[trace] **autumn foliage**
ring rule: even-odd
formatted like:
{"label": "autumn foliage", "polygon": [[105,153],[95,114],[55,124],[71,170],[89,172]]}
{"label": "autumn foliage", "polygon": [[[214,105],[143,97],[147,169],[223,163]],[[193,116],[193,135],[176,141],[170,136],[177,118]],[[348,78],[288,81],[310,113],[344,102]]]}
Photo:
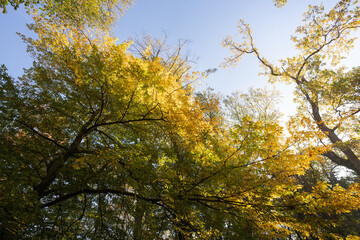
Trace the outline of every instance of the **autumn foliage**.
{"label": "autumn foliage", "polygon": [[[50,17],[43,13],[34,13],[34,23],[28,27],[37,34],[37,38],[22,37],[34,59],[33,65],[18,80],[9,76],[4,65],[0,68],[0,160],[0,236],[5,239],[286,239],[358,239],[356,231],[340,232],[338,226],[357,214],[360,207],[360,187],[356,179],[343,183],[330,181],[323,175],[316,176],[330,161],[353,170],[355,175],[360,173],[358,153],[359,69],[346,72],[343,68],[325,68],[330,53],[335,66],[342,55],[352,45],[351,32],[358,28],[360,20],[358,2],[340,1],[328,14],[320,7],[311,7],[306,17],[307,23],[298,29],[299,37],[293,38],[300,55],[281,61],[281,66],[274,65],[261,56],[255,46],[249,25],[241,20],[239,29],[245,40],[239,44],[229,36],[224,43],[232,52],[226,64],[234,65],[243,54],[255,54],[272,81],[285,81],[296,85],[300,112],[290,120],[285,129],[279,122],[278,113],[271,108],[271,93],[253,89],[249,94],[227,97],[223,108],[222,98],[208,92],[197,92],[195,83],[200,78],[205,78],[208,73],[192,72],[191,66],[181,59],[181,52],[168,59],[163,55],[154,53],[155,49],[151,42],[136,55],[129,51],[132,41],[120,43],[100,25],[78,25],[61,14]],[[339,95],[335,103],[329,93]],[[239,107],[244,109],[240,112],[235,110]]]}

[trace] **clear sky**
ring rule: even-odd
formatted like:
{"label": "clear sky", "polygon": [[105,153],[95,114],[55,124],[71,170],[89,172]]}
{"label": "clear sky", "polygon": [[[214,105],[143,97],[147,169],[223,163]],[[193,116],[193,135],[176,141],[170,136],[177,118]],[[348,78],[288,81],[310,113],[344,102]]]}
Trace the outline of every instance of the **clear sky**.
{"label": "clear sky", "polygon": [[[155,37],[163,37],[165,31],[169,44],[175,44],[179,38],[190,41],[186,48],[197,58],[196,70],[204,71],[209,68],[214,68],[219,66],[227,55],[227,50],[222,48],[221,41],[229,34],[234,35],[236,31],[236,26],[239,19],[245,19],[252,27],[256,45],[265,57],[272,61],[291,56],[295,53],[290,37],[295,32],[295,28],[302,23],[302,14],[306,11],[309,4],[319,4],[323,1],[315,0],[290,0],[286,6],[280,9],[276,8],[270,0],[141,0],[137,0],[134,4],[119,21],[114,30],[117,37],[122,41],[134,36],[146,33]],[[25,53],[26,47],[15,33],[19,32],[29,34],[25,24],[31,21],[31,17],[26,14],[24,10],[13,11],[9,9],[8,14],[0,14],[0,64],[4,63],[8,68],[11,75],[16,76],[21,75],[23,67],[31,66],[32,59]],[[236,68],[226,69],[220,69],[201,83],[201,88],[211,87],[225,95],[237,90],[246,91],[250,87],[263,87],[268,84],[266,78],[257,75],[260,70],[259,65],[255,58],[249,56],[243,58]],[[280,110],[286,114],[292,114],[296,109],[292,103],[291,86],[277,86],[284,96],[284,102],[280,106]],[[346,64],[350,66],[360,65],[360,48],[355,48]],[[327,7],[333,7],[338,0],[323,0]]]}

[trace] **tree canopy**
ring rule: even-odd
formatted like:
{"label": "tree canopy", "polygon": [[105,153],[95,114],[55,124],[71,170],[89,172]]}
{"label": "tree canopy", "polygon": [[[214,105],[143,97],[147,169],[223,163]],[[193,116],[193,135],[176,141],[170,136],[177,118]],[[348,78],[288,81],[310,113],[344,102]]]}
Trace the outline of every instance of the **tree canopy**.
{"label": "tree canopy", "polygon": [[0,0],[0,9],[2,9],[2,13],[7,13],[7,8],[10,4],[15,10],[22,6],[22,4],[26,7],[29,13],[36,12],[41,13],[43,17],[48,16],[60,18],[64,21],[66,21],[71,24],[80,27],[95,27],[103,29],[108,29],[113,25],[119,14],[123,14],[134,1],[135,0],[83,0],[79,1],[65,0]]}
{"label": "tree canopy", "polygon": [[[243,54],[254,54],[263,66],[271,81],[282,81],[295,84],[299,111],[285,126],[280,123],[281,114],[275,107],[278,97],[278,92],[265,89],[250,89],[248,93],[236,93],[224,97],[209,90],[200,92],[196,87],[197,80],[208,76],[213,70],[202,73],[193,70],[191,62],[182,51],[183,41],[172,50],[165,42],[147,36],[142,40],[120,42],[103,28],[109,23],[100,15],[112,16],[113,7],[107,8],[104,3],[129,5],[131,1],[104,1],[58,2],[45,2],[53,7],[39,12],[33,11],[34,23],[28,27],[37,34],[36,38],[21,36],[34,60],[32,67],[26,69],[21,77],[15,79],[8,74],[5,64],[0,67],[0,238],[7,239],[296,239],[358,239],[357,219],[360,206],[360,188],[357,178],[360,172],[358,155],[359,69],[335,68],[353,42],[352,33],[359,27],[359,8],[356,1],[341,1],[328,13],[320,6],[313,6],[305,16],[306,24],[298,28],[295,42],[300,55],[281,61],[278,67],[261,56],[254,43],[249,26],[242,20],[238,26],[245,42],[238,43],[229,37],[223,42],[232,52],[226,64],[235,64]],[[331,169],[338,164],[355,172],[347,179],[339,180]],[[78,12],[71,4],[87,4],[83,12]],[[16,8],[23,1],[9,1]],[[78,20],[79,16],[92,16],[82,22]],[[46,4],[33,2],[27,4]]]}

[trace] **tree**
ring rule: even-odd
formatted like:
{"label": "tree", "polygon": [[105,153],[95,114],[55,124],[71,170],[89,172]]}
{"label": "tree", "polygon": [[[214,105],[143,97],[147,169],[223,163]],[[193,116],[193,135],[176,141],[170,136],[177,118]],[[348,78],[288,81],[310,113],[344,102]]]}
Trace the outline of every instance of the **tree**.
{"label": "tree", "polygon": [[39,12],[39,10],[44,17],[56,17],[66,21],[71,24],[80,27],[96,27],[104,29],[108,29],[116,20],[119,14],[122,14],[135,0],[86,0],[80,1],[64,0],[58,1],[60,0],[2,0],[0,3],[0,7],[3,13],[7,13],[7,7],[9,4],[16,10],[23,3],[29,12]]}
{"label": "tree", "polygon": [[356,68],[347,72],[343,67],[335,68],[343,57],[353,46],[354,38],[352,34],[359,28],[360,18],[359,14],[360,10],[357,1],[349,1],[340,1],[333,9],[326,13],[323,6],[311,6],[305,17],[306,25],[297,28],[298,35],[292,38],[296,45],[296,49],[300,51],[299,55],[280,61],[281,66],[274,65],[261,56],[254,44],[249,25],[241,20],[239,24],[240,33],[247,39],[242,43],[236,43],[230,37],[225,40],[224,44],[234,54],[226,60],[230,64],[237,62],[243,54],[254,54],[263,66],[271,81],[282,81],[295,84],[297,88],[296,94],[302,105],[297,118],[300,126],[308,127],[309,131],[317,132],[315,137],[319,143],[330,148],[322,154],[335,163],[352,170],[360,175],[360,163],[357,146],[358,132],[357,128],[359,108],[358,88],[359,70]]}
{"label": "tree", "polygon": [[140,57],[145,60],[153,61],[160,60],[161,64],[165,66],[172,71],[172,73],[180,78],[182,78],[191,70],[195,60],[191,57],[189,53],[184,54],[184,48],[187,43],[186,40],[179,39],[176,47],[171,46],[167,44],[167,37],[168,36],[164,35],[163,39],[156,39],[148,35],[143,35],[143,37],[132,38],[128,39],[133,42],[129,48],[129,51],[135,55]]}
{"label": "tree", "polygon": [[[359,26],[359,7],[357,1],[340,1],[335,7],[326,13],[322,6],[310,6],[309,10],[305,15],[305,25],[297,28],[298,35],[292,38],[301,54],[280,61],[280,66],[271,63],[264,58],[257,49],[249,26],[242,19],[239,24],[240,35],[245,38],[243,42],[237,43],[229,36],[224,42],[224,46],[229,48],[232,54],[226,61],[231,65],[239,61],[243,54],[253,54],[258,58],[271,82],[276,81],[282,81],[295,84],[297,100],[300,105],[297,116],[290,121],[288,128],[298,149],[305,149],[310,146],[316,147],[323,146],[323,150],[320,154],[338,166],[344,166],[352,170],[358,175],[359,167],[358,128],[357,130],[359,108],[358,89],[359,77],[357,68],[348,71],[343,67],[337,67],[343,57],[353,45],[355,32]],[[313,192],[320,181],[326,181],[334,188],[340,185],[346,189],[358,185],[352,180],[345,183],[345,179],[337,181],[332,172],[324,172],[319,175],[318,162],[312,162],[312,168],[306,170],[307,174],[298,176],[299,183],[304,186],[302,191]],[[342,237],[353,234],[358,235],[356,224],[349,228],[349,222],[356,223],[353,217],[358,214],[357,210],[350,213],[339,215],[333,215],[329,212],[322,214],[324,219],[332,218],[336,220],[338,228],[333,226],[326,227],[323,231],[335,233]],[[330,174],[330,179],[324,179],[324,173]],[[301,237],[305,237],[300,232],[295,231]],[[303,214],[299,213],[298,218],[303,218]],[[280,3],[287,3],[282,1],[276,1]]]}
{"label": "tree", "polygon": [[228,114],[228,119],[234,124],[241,124],[242,119],[245,117],[249,117],[256,121],[263,121],[264,123],[279,122],[281,114],[276,108],[276,104],[278,104],[280,100],[280,93],[274,89],[273,90],[263,89],[256,89],[250,88],[248,93],[242,93],[238,91],[233,93],[229,96],[224,99],[224,103]]}
{"label": "tree", "polygon": [[[30,27],[40,36],[38,40],[24,38],[29,44],[31,52],[37,60],[21,79],[18,84],[4,73],[2,88],[3,93],[1,114],[3,130],[2,141],[4,148],[9,150],[3,152],[2,158],[4,165],[2,169],[7,169],[2,177],[5,182],[12,182],[16,179],[24,179],[24,187],[18,182],[19,195],[29,195],[25,191],[31,191],[32,201],[37,203],[35,207],[44,209],[71,198],[75,199],[73,204],[80,206],[85,205],[87,201],[109,201],[107,197],[100,195],[111,193],[141,199],[155,203],[159,201],[142,197],[129,189],[137,189],[128,181],[121,181],[124,171],[128,166],[127,161],[131,162],[133,178],[137,179],[138,175],[136,168],[146,164],[142,170],[141,175],[152,168],[154,163],[145,160],[158,151],[159,159],[166,147],[155,147],[171,136],[199,135],[200,129],[184,125],[190,124],[207,125],[199,122],[201,113],[195,110],[196,107],[191,99],[191,85],[182,86],[182,81],[190,77],[179,78],[160,64],[160,59],[153,61],[146,61],[135,57],[127,53],[128,43],[116,44],[113,38],[106,36],[99,38],[90,38],[69,25],[59,22],[51,22],[45,19],[37,18],[37,23]],[[1,227],[9,231],[19,231],[19,226],[13,229],[9,222],[16,221],[13,217],[21,214],[10,214],[10,219]],[[112,177],[101,182],[104,172]],[[120,181],[121,184],[109,189],[114,181]],[[14,197],[10,191],[3,194],[9,197],[9,201]],[[96,195],[81,201],[78,197],[86,198],[85,194]],[[18,167],[24,164],[25,172],[20,173]],[[44,231],[34,225],[34,233]],[[143,188],[141,181],[137,180],[136,185]],[[45,215],[53,210],[42,210]],[[69,220],[76,222],[76,215]],[[6,167],[8,161],[14,164]],[[54,221],[60,218],[55,215]]]}

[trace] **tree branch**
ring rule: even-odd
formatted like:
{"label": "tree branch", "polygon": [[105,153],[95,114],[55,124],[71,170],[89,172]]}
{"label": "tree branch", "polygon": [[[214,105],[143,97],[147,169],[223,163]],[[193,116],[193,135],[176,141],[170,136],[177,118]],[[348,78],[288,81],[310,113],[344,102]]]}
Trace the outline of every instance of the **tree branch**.
{"label": "tree branch", "polygon": [[161,200],[157,198],[152,198],[144,197],[136,193],[127,191],[112,189],[105,188],[103,189],[84,189],[71,193],[61,196],[50,202],[45,203],[41,205],[41,208],[44,208],[52,206],[71,198],[79,195],[84,193],[87,194],[101,194],[99,193],[107,194],[111,194],[127,196],[133,197],[149,202],[159,205],[159,204]]}

